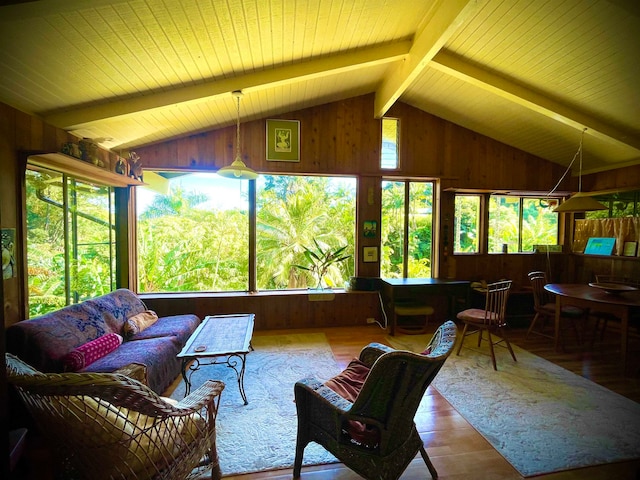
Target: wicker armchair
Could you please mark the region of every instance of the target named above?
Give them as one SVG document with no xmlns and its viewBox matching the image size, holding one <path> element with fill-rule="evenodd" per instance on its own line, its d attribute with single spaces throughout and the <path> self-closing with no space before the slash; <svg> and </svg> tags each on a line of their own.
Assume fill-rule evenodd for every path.
<svg viewBox="0 0 640 480">
<path fill-rule="evenodd" d="M 367 367 L 368 375 L 352 403 L 315 378 L 307 378 L 296 383 L 294 389 L 298 420 L 297 444 L 293 475 L 295 479 L 300 476 L 304 450 L 307 444 L 312 441 L 321 445 L 352 470 L 368 479 L 397 480 L 419 451 L 433 478 L 437 478 L 437 473 L 428 456 L 414 422 L 414 416 L 426 390 L 452 351 L 456 338 L 457 328 L 453 322 L 448 321 L 440 326 L 422 354 L 396 350 L 384 345 L 373 343 L 363 348 L 358 359 Z M 365 442 L 353 435 L 354 429 L 367 432 L 375 432 L 375 442 Z"/>
<path fill-rule="evenodd" d="M 221 474 L 217 457 L 215 422 L 221 394 L 225 384 L 217 381 L 209 381 L 182 401 L 176 402 L 161 397 L 135 378 L 145 379 L 144 369 L 132 368 L 125 373 L 87 373 L 44 374 L 35 370 L 15 356 L 6 353 L 8 383 L 13 385 L 36 423 L 37 427 L 53 449 L 56 467 L 65 478 L 110 479 L 183 479 L 202 474 L 211 467 L 211 478 L 220 478 Z"/>
</svg>

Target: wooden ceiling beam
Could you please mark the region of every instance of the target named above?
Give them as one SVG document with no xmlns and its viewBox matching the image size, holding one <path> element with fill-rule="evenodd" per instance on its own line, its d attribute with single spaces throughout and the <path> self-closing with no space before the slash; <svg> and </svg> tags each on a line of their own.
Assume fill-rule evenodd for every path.
<svg viewBox="0 0 640 480">
<path fill-rule="evenodd" d="M 375 118 L 381 118 L 426 67 L 432 59 L 461 25 L 478 7 L 478 3 L 474 0 L 440 0 L 429 13 L 422 29 L 416 34 L 408 56 L 397 63 L 384 78 L 375 94 L 374 114 Z"/>
<path fill-rule="evenodd" d="M 266 70 L 161 92 L 147 94 L 132 98 L 116 99 L 107 103 L 71 109 L 43 116 L 46 122 L 60 128 L 69 130 L 81 128 L 92 122 L 133 114 L 180 103 L 195 102 L 212 99 L 217 96 L 228 95 L 235 90 L 251 91 L 269 88 L 284 84 L 339 74 L 355 69 L 397 61 L 407 55 L 412 43 L 409 40 L 359 49 L 273 69 Z"/>
<path fill-rule="evenodd" d="M 581 132 L 586 126 L 586 134 L 609 143 L 634 148 L 640 153 L 640 139 L 631 134 L 615 128 L 594 117 L 580 112 L 550 98 L 493 73 L 471 64 L 458 57 L 441 50 L 432 60 L 428 66 L 490 92 L 510 101 L 576 129 Z"/>
</svg>

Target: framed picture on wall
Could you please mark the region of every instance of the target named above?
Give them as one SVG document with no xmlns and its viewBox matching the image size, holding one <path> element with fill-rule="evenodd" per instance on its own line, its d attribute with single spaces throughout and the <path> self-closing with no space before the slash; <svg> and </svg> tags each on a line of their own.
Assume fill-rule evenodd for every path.
<svg viewBox="0 0 640 480">
<path fill-rule="evenodd" d="M 363 262 L 367 263 L 376 262 L 378 261 L 378 248 L 374 246 L 369 246 L 371 247 L 363 247 Z"/>
<path fill-rule="evenodd" d="M 266 161 L 273 161 L 300 162 L 300 122 L 296 120 L 286 120 L 268 119 L 266 122 Z"/>
</svg>

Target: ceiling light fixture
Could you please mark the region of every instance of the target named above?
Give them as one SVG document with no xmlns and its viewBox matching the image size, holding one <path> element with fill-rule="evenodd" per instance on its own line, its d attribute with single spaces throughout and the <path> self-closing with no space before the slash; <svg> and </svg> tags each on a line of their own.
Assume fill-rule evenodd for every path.
<svg viewBox="0 0 640 480">
<path fill-rule="evenodd" d="M 258 174 L 253 170 L 245 165 L 241 158 L 240 147 L 240 100 L 243 95 L 242 91 L 238 90 L 231 93 L 236 99 L 237 103 L 236 132 L 236 157 L 230 166 L 220 168 L 217 172 L 222 177 L 239 179 L 244 180 L 252 180 L 257 178 Z"/>
<path fill-rule="evenodd" d="M 554 212 L 565 213 L 573 213 L 598 210 L 605 210 L 609 208 L 598 201 L 591 196 L 582 193 L 582 155 L 584 134 L 588 128 L 584 128 L 582 132 L 579 148 L 565 173 L 558 183 L 550 193 L 553 193 L 566 174 L 571 168 L 576 158 L 579 157 L 579 191 L 554 209 Z"/>
</svg>

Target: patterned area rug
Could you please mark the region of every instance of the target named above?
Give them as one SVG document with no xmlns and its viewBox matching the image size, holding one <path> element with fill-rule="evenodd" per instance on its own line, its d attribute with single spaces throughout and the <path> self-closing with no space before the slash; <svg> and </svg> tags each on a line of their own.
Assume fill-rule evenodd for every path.
<svg viewBox="0 0 640 480">
<path fill-rule="evenodd" d="M 507 350 L 500 347 L 496 350 L 498 370 L 494 372 L 487 348 L 475 349 L 476 337 L 470 337 L 458 357 L 454 351 L 432 384 L 472 426 L 478 431 L 525 477 L 607 463 L 640 458 L 640 405 L 597 384 L 555 365 L 520 348 L 514 347 L 517 363 L 513 362 Z M 398 335 L 387 339 L 392 347 L 420 352 L 431 337 L 426 335 L 407 336 Z"/>
<path fill-rule="evenodd" d="M 255 350 L 247 355 L 246 370 L 244 380 L 245 390 L 249 404 L 245 406 L 239 392 L 237 378 L 234 371 L 225 365 L 203 366 L 192 375 L 192 391 L 208 379 L 223 380 L 227 386 L 223 392 L 217 422 L 217 448 L 223 475 L 229 475 L 292 467 L 294 463 L 297 421 L 293 390 L 295 382 L 300 379 L 312 375 L 324 380 L 338 373 L 339 369 L 324 334 L 294 334 L 290 335 L 254 336 L 252 343 Z M 303 464 L 308 465 L 331 463 L 338 461 L 319 445 L 312 443 L 306 447 Z M 184 397 L 184 383 L 181 382 L 171 394 L 172 398 L 179 400 Z"/>
</svg>

